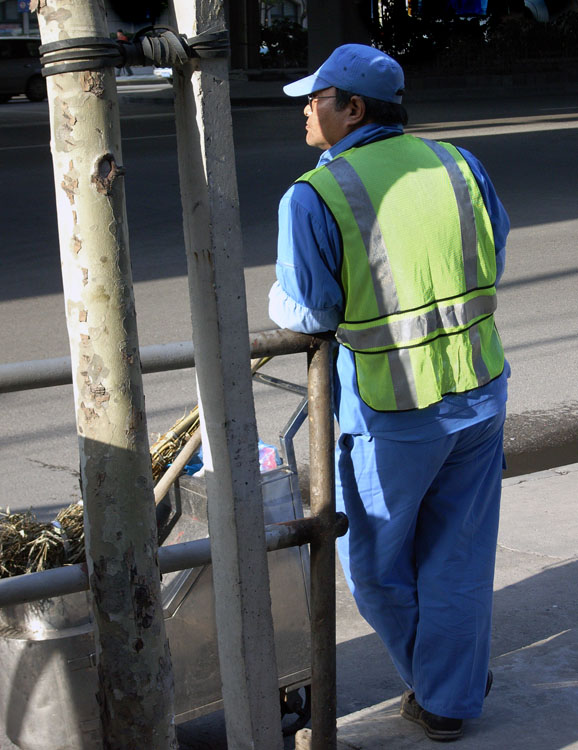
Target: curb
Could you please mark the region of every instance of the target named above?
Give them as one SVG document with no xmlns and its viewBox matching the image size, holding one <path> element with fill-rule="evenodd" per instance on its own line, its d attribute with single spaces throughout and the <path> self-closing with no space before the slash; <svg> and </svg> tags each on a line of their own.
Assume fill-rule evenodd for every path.
<svg viewBox="0 0 578 750">
<path fill-rule="evenodd" d="M 522 484 L 528 482 L 537 481 L 566 475 L 578 472 L 578 463 L 562 466 L 533 473 L 511 477 L 504 479 L 502 483 L 502 488 Z"/>
</svg>

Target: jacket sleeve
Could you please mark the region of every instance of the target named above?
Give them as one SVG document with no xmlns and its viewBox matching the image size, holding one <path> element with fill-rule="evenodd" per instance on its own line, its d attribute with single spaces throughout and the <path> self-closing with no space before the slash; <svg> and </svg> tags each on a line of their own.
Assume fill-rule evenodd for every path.
<svg viewBox="0 0 578 750">
<path fill-rule="evenodd" d="M 497 270 L 497 284 L 500 280 L 505 267 L 506 245 L 507 238 L 510 228 L 510 223 L 508 215 L 496 193 L 495 189 L 484 167 L 478 159 L 465 149 L 458 148 L 466 160 L 478 184 L 487 210 L 489 215 L 494 235 Z"/>
<path fill-rule="evenodd" d="M 280 201 L 279 217 L 278 253 L 276 267 L 276 281 L 269 294 L 269 317 L 281 327 L 310 334 L 336 329 L 342 318 L 343 296 L 339 280 L 341 253 L 339 233 L 334 220 L 322 201 L 307 183 L 295 183 Z"/>
</svg>

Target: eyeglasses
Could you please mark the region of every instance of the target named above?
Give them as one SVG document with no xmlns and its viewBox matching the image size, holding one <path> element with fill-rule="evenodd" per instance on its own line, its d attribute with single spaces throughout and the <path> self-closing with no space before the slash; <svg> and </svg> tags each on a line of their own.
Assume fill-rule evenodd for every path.
<svg viewBox="0 0 578 750">
<path fill-rule="evenodd" d="M 307 95 L 307 98 L 309 106 L 312 107 L 312 103 L 317 100 L 322 99 L 337 98 L 336 95 L 332 95 L 322 96 L 311 94 L 312 95 Z"/>
</svg>

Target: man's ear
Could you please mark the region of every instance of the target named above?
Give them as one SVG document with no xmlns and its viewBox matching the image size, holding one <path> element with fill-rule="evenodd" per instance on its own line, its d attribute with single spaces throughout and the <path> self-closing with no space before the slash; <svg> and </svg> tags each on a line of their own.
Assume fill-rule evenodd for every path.
<svg viewBox="0 0 578 750">
<path fill-rule="evenodd" d="M 349 119 L 350 123 L 353 127 L 357 127 L 364 122 L 366 114 L 366 107 L 363 98 L 357 95 L 353 95 L 349 101 L 350 114 Z"/>
</svg>

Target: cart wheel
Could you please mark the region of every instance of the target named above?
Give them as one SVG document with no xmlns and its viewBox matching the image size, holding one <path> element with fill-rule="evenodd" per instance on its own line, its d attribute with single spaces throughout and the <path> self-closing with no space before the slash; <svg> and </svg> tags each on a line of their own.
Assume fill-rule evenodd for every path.
<svg viewBox="0 0 578 750">
<path fill-rule="evenodd" d="M 304 727 L 309 722 L 311 715 L 311 685 L 306 685 L 294 690 L 280 689 L 280 700 L 282 723 L 282 730 L 283 736 L 291 736 Z"/>
</svg>

